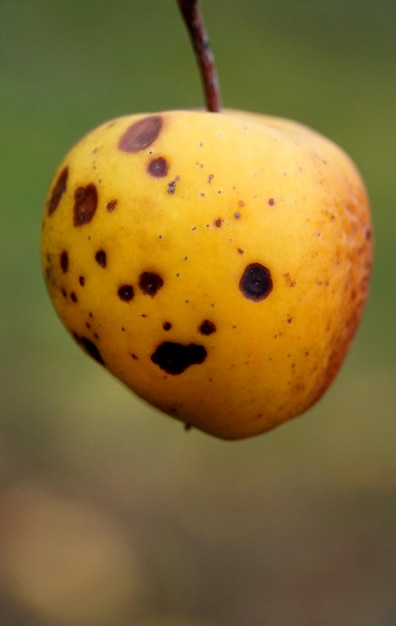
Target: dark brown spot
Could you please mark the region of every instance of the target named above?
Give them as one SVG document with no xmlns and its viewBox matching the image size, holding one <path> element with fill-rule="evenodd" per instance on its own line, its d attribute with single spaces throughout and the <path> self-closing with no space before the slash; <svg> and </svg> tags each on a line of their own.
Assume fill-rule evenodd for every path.
<svg viewBox="0 0 396 626">
<path fill-rule="evenodd" d="M 208 179 L 207 179 L 209 184 L 211 183 L 214 177 L 213 173 L 212 175 L 211 173 L 208 177 Z"/>
<path fill-rule="evenodd" d="M 111 212 L 115 210 L 117 204 L 117 200 L 111 200 L 106 204 L 106 208 L 108 212 Z"/>
<path fill-rule="evenodd" d="M 162 157 L 158 157 L 150 161 L 147 167 L 147 171 L 151 176 L 160 178 L 166 176 L 168 172 L 169 167 L 166 159 Z"/>
<path fill-rule="evenodd" d="M 270 206 L 274 206 L 275 204 L 275 200 L 274 198 L 270 198 L 268 201 L 268 203 Z"/>
<path fill-rule="evenodd" d="M 66 191 L 68 175 L 68 167 L 65 167 L 60 174 L 52 190 L 50 198 L 48 202 L 48 214 L 51 215 L 57 208 L 64 192 Z"/>
<path fill-rule="evenodd" d="M 71 292 L 70 297 L 72 301 L 72 302 L 76 303 L 78 300 L 76 295 L 75 292 Z"/>
<path fill-rule="evenodd" d="M 142 272 L 139 278 L 139 286 L 142 291 L 145 295 L 149 295 L 153 297 L 157 292 L 163 285 L 163 281 L 162 277 L 155 273 L 151 272 Z"/>
<path fill-rule="evenodd" d="M 202 334 L 207 336 L 215 332 L 216 332 L 216 325 L 212 322 L 206 319 L 200 324 L 199 331 Z"/>
<path fill-rule="evenodd" d="M 69 265 L 69 260 L 67 251 L 62 251 L 61 255 L 60 256 L 60 264 L 61 268 L 64 273 L 67 273 Z"/>
<path fill-rule="evenodd" d="M 207 355 L 207 352 L 204 346 L 191 343 L 187 345 L 171 342 L 164 342 L 157 347 L 151 358 L 152 362 L 160 367 L 164 371 L 172 375 L 178 375 L 184 372 L 191 365 L 203 363 Z"/>
<path fill-rule="evenodd" d="M 161 116 L 151 116 L 142 119 L 130 126 L 121 137 L 118 144 L 118 148 L 122 151 L 130 153 L 136 153 L 150 146 L 157 138 L 161 130 L 163 122 Z"/>
<path fill-rule="evenodd" d="M 217 218 L 214 222 L 214 226 L 218 228 L 221 227 L 223 220 L 221 218 Z"/>
<path fill-rule="evenodd" d="M 83 286 L 85 285 L 85 280 L 84 276 L 79 276 L 79 283 L 82 287 Z"/>
<path fill-rule="evenodd" d="M 239 287 L 240 290 L 245 297 L 256 302 L 263 300 L 271 293 L 273 286 L 271 275 L 269 269 L 259 263 L 252 263 L 246 267 L 240 280 Z"/>
<path fill-rule="evenodd" d="M 93 342 L 84 336 L 80 336 L 76 333 L 72 333 L 77 342 L 83 347 L 86 352 L 100 364 L 104 365 L 104 362 L 99 350 Z"/>
<path fill-rule="evenodd" d="M 172 327 L 172 324 L 169 322 L 164 322 L 163 324 L 163 328 L 165 331 L 169 331 Z"/>
<path fill-rule="evenodd" d="M 128 302 L 133 299 L 134 295 L 134 291 L 132 285 L 123 285 L 121 286 L 120 286 L 117 293 L 118 293 L 119 298 L 123 301 Z"/>
<path fill-rule="evenodd" d="M 75 192 L 74 214 L 73 218 L 74 226 L 78 227 L 88 223 L 91 221 L 96 211 L 98 202 L 98 196 L 96 186 L 92 183 L 84 187 L 79 187 Z"/>
<path fill-rule="evenodd" d="M 98 264 L 99 265 L 103 268 L 105 268 L 107 263 L 106 253 L 105 251 L 101 249 L 102 250 L 97 251 L 95 255 L 95 259 Z"/>
</svg>

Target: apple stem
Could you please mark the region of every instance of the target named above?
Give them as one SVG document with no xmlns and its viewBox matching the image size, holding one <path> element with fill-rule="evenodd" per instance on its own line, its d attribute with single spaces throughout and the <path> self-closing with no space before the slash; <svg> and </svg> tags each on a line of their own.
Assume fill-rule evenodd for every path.
<svg viewBox="0 0 396 626">
<path fill-rule="evenodd" d="M 210 46 L 208 37 L 203 20 L 201 12 L 198 6 L 198 0 L 177 0 L 178 4 L 186 25 L 196 56 L 203 84 L 206 103 L 206 107 L 209 112 L 220 112 L 222 107 L 219 84 L 213 55 Z"/>
</svg>

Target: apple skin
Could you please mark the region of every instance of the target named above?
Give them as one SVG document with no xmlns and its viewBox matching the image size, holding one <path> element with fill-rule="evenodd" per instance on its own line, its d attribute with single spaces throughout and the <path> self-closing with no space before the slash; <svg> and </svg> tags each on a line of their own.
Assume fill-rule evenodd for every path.
<svg viewBox="0 0 396 626">
<path fill-rule="evenodd" d="M 42 265 L 49 294 L 60 319 L 83 349 L 149 403 L 187 424 L 223 439 L 241 439 L 262 433 L 306 411 L 322 396 L 339 370 L 357 328 L 367 298 L 372 261 L 372 233 L 368 198 L 361 176 L 350 158 L 337 145 L 309 128 L 289 120 L 238 111 L 217 112 L 171 111 L 124 116 L 105 123 L 83 137 L 69 152 L 57 170 L 47 196 L 42 227 Z"/>
</svg>

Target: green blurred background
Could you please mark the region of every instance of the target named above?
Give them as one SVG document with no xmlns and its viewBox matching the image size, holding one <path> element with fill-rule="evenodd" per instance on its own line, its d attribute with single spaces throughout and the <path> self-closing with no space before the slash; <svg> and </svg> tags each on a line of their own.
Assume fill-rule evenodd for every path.
<svg viewBox="0 0 396 626">
<path fill-rule="evenodd" d="M 56 0 L 0 0 L 1 209 L 0 214 L 1 345 L 0 364 L 0 626 L 340 626 L 395 626 L 396 620 L 396 372 L 395 291 L 392 285 L 396 269 L 395 173 L 396 161 L 396 3 L 392 0 L 216 0 L 201 0 L 220 75 L 225 105 L 294 118 L 312 126 L 342 145 L 357 163 L 365 179 L 372 202 L 376 245 L 375 265 L 370 300 L 350 354 L 333 388 L 310 413 L 266 435 L 238 443 L 221 442 L 195 431 L 188 433 L 176 422 L 152 410 L 76 348 L 58 321 L 46 294 L 39 261 L 40 222 L 46 191 L 59 160 L 80 135 L 107 119 L 132 112 L 201 106 L 203 101 L 195 61 L 174 1 L 168 0 L 87 0 L 63 2 Z"/>
</svg>

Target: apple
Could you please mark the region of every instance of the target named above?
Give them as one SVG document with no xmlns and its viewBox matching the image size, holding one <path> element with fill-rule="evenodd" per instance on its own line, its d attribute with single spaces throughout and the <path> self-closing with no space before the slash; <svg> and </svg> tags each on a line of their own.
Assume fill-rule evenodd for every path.
<svg viewBox="0 0 396 626">
<path fill-rule="evenodd" d="M 186 424 L 223 439 L 241 439 L 267 431 L 306 411 L 320 398 L 333 381 L 349 349 L 367 299 L 372 260 L 372 231 L 368 197 L 360 174 L 349 156 L 329 139 L 295 121 L 221 108 L 212 58 L 195 0 L 179 0 L 199 59 L 206 90 L 208 111 L 181 110 L 143 113 L 116 118 L 87 133 L 68 153 L 56 171 L 46 199 L 42 225 L 41 250 L 44 279 L 57 314 L 81 348 L 149 403 Z"/>
</svg>

